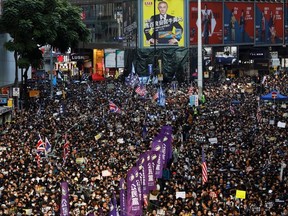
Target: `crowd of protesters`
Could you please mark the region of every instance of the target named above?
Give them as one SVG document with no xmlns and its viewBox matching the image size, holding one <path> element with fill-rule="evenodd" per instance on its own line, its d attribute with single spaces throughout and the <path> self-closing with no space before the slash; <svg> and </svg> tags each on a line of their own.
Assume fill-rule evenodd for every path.
<svg viewBox="0 0 288 216">
<path fill-rule="evenodd" d="M 288 215 L 288 181 L 286 164 L 288 159 L 287 112 L 285 101 L 273 100 L 266 102 L 258 97 L 275 89 L 288 96 L 288 77 L 284 74 L 278 74 L 259 79 L 248 77 L 231 79 L 220 82 L 206 82 L 198 106 L 189 106 L 189 94 L 198 94 L 197 83 L 178 83 L 177 89 L 169 83 L 162 83 L 166 98 L 165 107 L 159 106 L 153 96 L 160 84 L 150 84 L 146 86 L 147 92 L 146 96 L 142 97 L 135 93 L 135 89 L 118 80 L 109 80 L 93 83 L 72 83 L 59 84 L 53 98 L 47 97 L 31 99 L 29 109 L 18 110 L 13 116 L 13 120 L 1 126 L 0 152 L 1 156 L 0 179 L 0 215 L 60 215 L 61 190 L 60 183 L 64 180 L 69 183 L 70 215 L 109 215 L 109 208 L 112 195 L 115 191 L 119 207 L 119 180 L 126 177 L 127 172 L 133 165 L 140 154 L 151 147 L 151 141 L 163 125 L 171 125 L 173 129 L 173 157 L 163 172 L 163 177 L 157 180 L 157 186 L 149 195 L 149 202 L 142 213 L 147 216 L 170 215 L 190 216 L 200 215 Z M 53 150 L 37 161 L 36 145 L 40 138 L 49 140 Z M 201 147 L 204 146 L 208 170 L 208 181 L 202 185 L 201 154 Z M 112 113 L 109 109 L 109 101 L 113 101 L 122 113 Z M 246 191 L 246 198 L 242 199 L 236 197 L 236 190 Z M 69 154 L 63 159 L 63 145 L 68 142 Z M 185 198 L 176 197 L 176 192 L 185 192 Z M 143 124 L 147 127 L 147 134 L 143 135 Z M 108 176 L 103 176 L 103 171 L 109 172 Z M 42 94 L 46 87 L 41 88 Z"/>
</svg>

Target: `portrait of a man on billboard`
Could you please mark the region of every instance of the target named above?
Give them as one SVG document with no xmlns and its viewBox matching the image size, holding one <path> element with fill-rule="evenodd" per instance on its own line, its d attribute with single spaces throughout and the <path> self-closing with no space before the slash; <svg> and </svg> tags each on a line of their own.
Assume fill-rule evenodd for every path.
<svg viewBox="0 0 288 216">
<path fill-rule="evenodd" d="M 154 15 L 154 7 L 147 7 L 144 2 L 143 8 L 144 20 L 144 31 L 143 29 L 144 37 L 144 47 L 157 45 L 158 46 L 183 46 L 184 44 L 183 39 L 184 41 L 183 34 L 183 9 L 173 7 L 170 11 L 170 5 L 169 1 L 157 1 L 156 7 L 158 11 Z M 172 14 L 169 13 L 171 10 Z M 154 27 L 155 24 L 155 29 Z"/>
</svg>

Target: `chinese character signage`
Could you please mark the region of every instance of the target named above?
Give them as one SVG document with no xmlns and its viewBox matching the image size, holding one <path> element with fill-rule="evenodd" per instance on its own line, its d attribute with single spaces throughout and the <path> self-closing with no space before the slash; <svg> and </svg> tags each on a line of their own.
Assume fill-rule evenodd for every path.
<svg viewBox="0 0 288 216">
<path fill-rule="evenodd" d="M 201 23 L 198 19 L 198 9 L 197 2 L 190 2 L 190 44 L 195 46 L 198 42 L 198 26 L 201 24 L 202 30 L 202 41 L 203 45 L 212 44 L 222 44 L 223 42 L 222 19 L 223 21 L 222 10 L 222 2 L 206 2 L 201 4 Z"/>
<path fill-rule="evenodd" d="M 224 5 L 224 43 L 227 44 L 232 44 L 241 43 L 239 44 L 248 43 L 254 43 L 254 4 L 252 3 L 243 3 L 239 2 L 235 3 L 231 2 L 225 2 Z"/>
<path fill-rule="evenodd" d="M 171 0 L 160 1 L 148 0 L 143 0 L 143 6 L 142 4 L 143 12 L 143 27 L 142 31 L 143 37 L 143 47 L 149 47 L 160 46 L 170 46 L 183 47 L 185 43 L 185 37 L 184 30 L 185 26 L 184 19 L 184 0 L 177 0 L 179 1 Z"/>
</svg>

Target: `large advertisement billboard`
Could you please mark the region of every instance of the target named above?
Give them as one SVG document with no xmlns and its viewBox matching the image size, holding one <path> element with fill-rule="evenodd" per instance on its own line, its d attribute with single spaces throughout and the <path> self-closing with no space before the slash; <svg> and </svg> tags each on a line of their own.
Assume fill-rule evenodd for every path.
<svg viewBox="0 0 288 216">
<path fill-rule="evenodd" d="M 288 44 L 288 1 L 285 5 L 285 15 L 284 30 L 284 36 L 285 44 Z"/>
<path fill-rule="evenodd" d="M 225 2 L 224 5 L 224 43 L 227 44 L 233 44 L 240 43 L 238 44 L 249 43 L 254 43 L 254 4 L 252 3 L 246 3 L 236 2 L 238 3 L 230 2 Z"/>
<path fill-rule="evenodd" d="M 255 44 L 257 45 L 278 44 L 283 44 L 284 29 L 283 28 L 283 16 L 284 12 L 283 9 L 283 3 L 256 3 L 255 10 Z"/>
<path fill-rule="evenodd" d="M 185 36 L 184 32 L 185 24 L 184 10 L 185 0 L 177 0 L 179 1 L 171 0 L 160 1 L 150 0 L 143 0 L 143 6 L 142 4 L 143 12 L 143 28 L 142 32 L 143 36 L 143 47 L 149 47 L 160 46 L 168 46 L 183 47 L 185 44 Z"/>
<path fill-rule="evenodd" d="M 222 23 L 223 19 L 222 12 L 222 2 L 206 2 L 201 4 L 201 11 L 202 21 L 201 25 L 202 29 L 202 41 L 203 45 L 209 44 L 213 45 L 214 44 L 222 44 L 223 42 L 223 36 Z M 190 2 L 190 44 L 195 46 L 198 42 L 198 26 L 200 23 L 200 21 L 198 21 L 198 9 L 197 2 Z"/>
</svg>

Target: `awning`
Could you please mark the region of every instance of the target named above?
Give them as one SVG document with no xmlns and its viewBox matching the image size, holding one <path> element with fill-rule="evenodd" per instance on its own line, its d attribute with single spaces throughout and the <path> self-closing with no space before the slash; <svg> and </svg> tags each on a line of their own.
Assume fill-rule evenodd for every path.
<svg viewBox="0 0 288 216">
<path fill-rule="evenodd" d="M 1 115 L 8 112 L 12 110 L 12 108 L 10 107 L 5 106 L 1 106 L 0 109 L 0 115 Z"/>
</svg>

